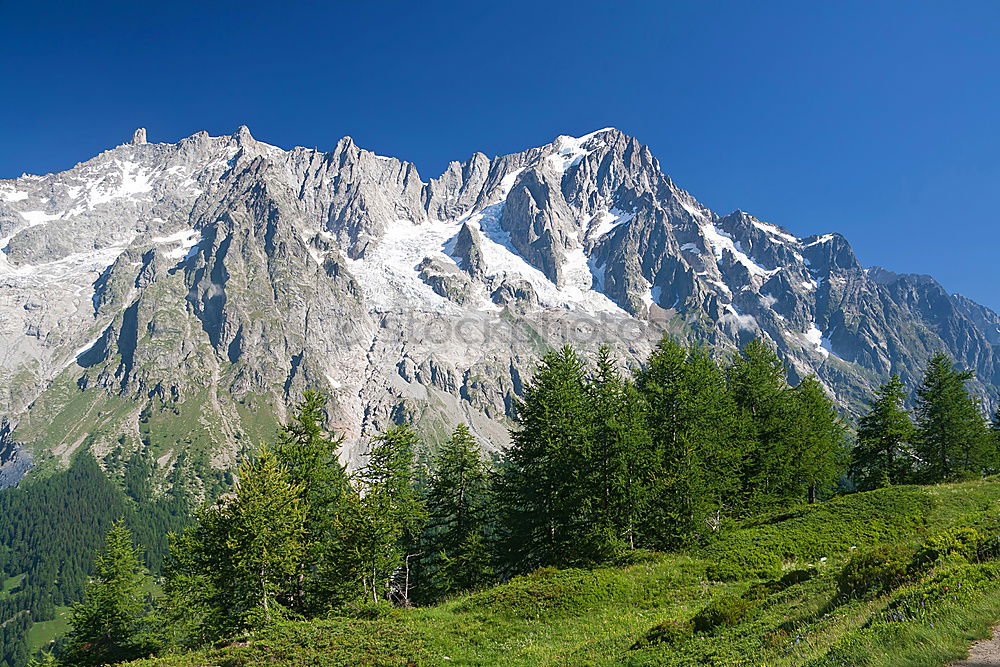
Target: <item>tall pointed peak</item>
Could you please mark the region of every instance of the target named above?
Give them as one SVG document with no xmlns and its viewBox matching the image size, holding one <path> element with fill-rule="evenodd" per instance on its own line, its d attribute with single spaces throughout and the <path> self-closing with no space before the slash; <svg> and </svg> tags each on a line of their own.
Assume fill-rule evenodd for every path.
<svg viewBox="0 0 1000 667">
<path fill-rule="evenodd" d="M 249 129 L 246 125 L 241 125 L 234 134 L 233 137 L 241 144 L 247 143 L 254 140 Z"/>
<path fill-rule="evenodd" d="M 133 136 L 131 142 L 132 145 L 141 145 L 147 143 L 147 132 L 145 128 L 141 127 L 134 131 Z"/>
</svg>

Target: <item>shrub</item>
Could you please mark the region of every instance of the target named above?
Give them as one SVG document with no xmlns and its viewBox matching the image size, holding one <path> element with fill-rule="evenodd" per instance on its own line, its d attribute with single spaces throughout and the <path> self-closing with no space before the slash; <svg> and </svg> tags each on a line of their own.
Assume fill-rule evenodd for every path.
<svg viewBox="0 0 1000 667">
<path fill-rule="evenodd" d="M 649 629 L 644 636 L 633 645 L 631 649 L 640 649 L 657 645 L 676 646 L 690 639 L 692 635 L 692 628 L 690 624 L 672 620 L 668 620 L 658 624 Z"/>
<path fill-rule="evenodd" d="M 838 577 L 838 590 L 841 595 L 848 597 L 861 597 L 888 592 L 895 589 L 905 582 L 908 569 L 908 553 L 899 546 L 883 546 L 852 556 L 843 567 Z"/>
<path fill-rule="evenodd" d="M 378 620 L 386 618 L 397 613 L 397 609 L 391 603 L 381 600 L 377 602 L 365 599 L 361 599 L 350 603 L 343 608 L 337 615 L 364 620 Z"/>
<path fill-rule="evenodd" d="M 720 560 L 708 566 L 706 573 L 709 579 L 717 581 L 739 581 L 749 579 L 771 579 L 777 577 L 781 571 L 781 560 L 771 552 L 760 550 L 727 553 Z"/>
<path fill-rule="evenodd" d="M 1000 535 L 995 534 L 982 537 L 977 546 L 976 561 L 982 563 L 1000 558 Z"/>
<path fill-rule="evenodd" d="M 750 614 L 759 605 L 759 600 L 751 599 L 729 595 L 722 595 L 712 601 L 692 617 L 692 624 L 695 631 L 700 632 L 710 632 L 720 626 L 729 626 L 736 625 Z"/>
<path fill-rule="evenodd" d="M 745 591 L 741 597 L 746 600 L 763 601 L 769 594 L 780 592 L 792 586 L 809 580 L 818 574 L 817 568 L 804 568 L 790 571 L 779 578 L 764 582 L 756 583 L 752 585 Z"/>
<path fill-rule="evenodd" d="M 940 534 L 927 539 L 918 549 L 913 559 L 913 568 L 917 570 L 925 569 L 951 557 L 957 557 L 971 562 L 976 560 L 981 539 L 979 534 L 974 528 L 952 528 Z"/>
<path fill-rule="evenodd" d="M 779 580 L 770 583 L 771 591 L 781 591 L 794 585 L 802 583 L 811 579 L 819 573 L 819 570 L 813 567 L 792 570 L 783 575 Z"/>
</svg>

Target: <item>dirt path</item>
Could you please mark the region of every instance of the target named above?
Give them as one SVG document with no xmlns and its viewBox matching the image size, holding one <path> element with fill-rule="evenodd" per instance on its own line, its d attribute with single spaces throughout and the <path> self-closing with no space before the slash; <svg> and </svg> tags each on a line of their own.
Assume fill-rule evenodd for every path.
<svg viewBox="0 0 1000 667">
<path fill-rule="evenodd" d="M 1000 624 L 992 629 L 993 634 L 992 638 L 977 641 L 971 646 L 969 654 L 967 658 L 957 662 L 951 663 L 950 667 L 984 667 L 992 665 L 1000 665 Z"/>
</svg>

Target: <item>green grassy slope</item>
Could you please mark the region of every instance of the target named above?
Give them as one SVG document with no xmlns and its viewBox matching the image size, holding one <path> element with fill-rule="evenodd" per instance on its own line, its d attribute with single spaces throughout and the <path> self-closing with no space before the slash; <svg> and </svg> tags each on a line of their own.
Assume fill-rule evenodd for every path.
<svg viewBox="0 0 1000 667">
<path fill-rule="evenodd" d="M 939 665 L 963 655 L 970 641 L 983 635 L 1000 616 L 1000 548 L 992 550 L 1000 528 L 1000 482 L 991 480 L 933 487 L 904 487 L 850 496 L 754 522 L 688 554 L 637 554 L 630 564 L 589 570 L 541 570 L 492 589 L 461 597 L 432 608 L 407 610 L 381 609 L 322 621 L 285 623 L 224 646 L 164 656 L 135 664 L 165 666 L 278 664 L 285 665 L 702 665 Z M 837 580 L 849 559 L 878 545 L 904 561 L 925 563 L 897 580 L 888 591 L 844 596 Z M 948 544 L 962 544 L 960 529 L 977 530 L 980 552 L 946 555 Z"/>
</svg>

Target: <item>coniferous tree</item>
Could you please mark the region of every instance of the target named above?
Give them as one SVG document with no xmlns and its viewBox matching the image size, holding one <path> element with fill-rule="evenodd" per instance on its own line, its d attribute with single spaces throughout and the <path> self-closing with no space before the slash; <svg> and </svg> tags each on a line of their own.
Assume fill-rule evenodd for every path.
<svg viewBox="0 0 1000 667">
<path fill-rule="evenodd" d="M 304 554 L 292 599 L 293 608 L 301 613 L 316 615 L 341 605 L 357 594 L 358 565 L 352 554 L 350 543 L 352 539 L 350 515 L 353 491 L 346 470 L 337 456 L 343 437 L 332 437 L 323 428 L 326 397 L 314 390 L 306 390 L 291 419 L 282 429 L 276 451 L 277 458 L 287 469 L 291 482 L 300 487 L 306 516 L 304 526 Z"/>
<path fill-rule="evenodd" d="M 422 548 L 429 572 L 431 598 L 438 598 L 479 587 L 492 579 L 492 569 L 485 539 L 487 530 L 488 470 L 478 444 L 465 424 L 459 424 L 449 440 L 443 444 L 436 458 L 429 478 L 426 500 L 428 524 Z"/>
<path fill-rule="evenodd" d="M 355 513 L 353 550 L 360 567 L 364 595 L 374 601 L 388 599 L 395 593 L 408 604 L 408 590 L 393 590 L 392 581 L 395 574 L 407 564 L 407 547 L 415 541 L 425 519 L 425 510 L 413 483 L 415 451 L 419 448 L 419 439 L 409 426 L 397 426 L 373 439 L 366 464 L 357 475 L 361 493 L 354 497 Z"/>
<path fill-rule="evenodd" d="M 598 530 L 634 549 L 637 545 L 638 526 L 647 509 L 653 470 L 652 447 L 646 423 L 646 415 L 642 399 L 634 383 L 622 376 L 607 346 L 602 346 L 599 350 L 593 373 L 587 384 L 592 422 L 590 465 L 590 485 L 593 496 L 594 520 Z"/>
<path fill-rule="evenodd" d="M 166 587 L 167 601 L 174 606 L 167 614 L 174 618 L 187 619 L 190 635 L 206 638 L 225 636 L 247 629 L 262 626 L 288 615 L 304 551 L 304 526 L 306 512 L 302 498 L 302 487 L 291 482 L 287 473 L 270 450 L 264 448 L 254 460 L 241 466 L 235 492 L 198 514 L 196 524 L 175 543 Z"/>
<path fill-rule="evenodd" d="M 738 464 L 743 443 L 735 405 L 728 391 L 723 372 L 703 349 L 686 349 L 673 340 L 665 338 L 651 356 L 646 366 L 638 375 L 639 387 L 648 404 L 648 422 L 655 453 L 655 482 L 650 494 L 654 501 L 646 518 L 644 533 L 656 548 L 674 548 L 698 536 L 718 529 L 725 515 L 734 509 L 740 487 Z"/>
<path fill-rule="evenodd" d="M 907 483 L 911 481 L 913 469 L 912 449 L 915 430 L 910 416 L 903 406 L 905 396 L 903 383 L 898 376 L 894 375 L 879 388 L 869 406 L 868 412 L 861 418 L 857 433 L 857 443 L 852 453 L 851 474 L 859 490 L 865 491 L 887 486 Z"/>
<path fill-rule="evenodd" d="M 991 444 L 985 419 L 978 403 L 966 390 L 965 383 L 974 376 L 972 371 L 955 369 L 952 360 L 942 352 L 932 356 L 916 394 L 916 420 L 917 432 L 915 449 L 921 462 L 921 481 L 932 483 L 948 480 L 979 476 L 992 462 Z"/>
<path fill-rule="evenodd" d="M 67 665 L 100 665 L 128 660 L 140 656 L 144 648 L 140 636 L 141 623 L 145 607 L 142 585 L 144 570 L 141 565 L 141 551 L 134 545 L 131 531 L 120 521 L 114 524 L 107 535 L 105 547 L 96 560 L 94 579 L 88 584 L 83 602 L 73 605 L 64 661 Z"/>
<path fill-rule="evenodd" d="M 772 348 L 760 339 L 753 339 L 735 356 L 726 373 L 730 393 L 740 412 L 739 420 L 747 435 L 746 447 L 741 468 L 741 492 L 745 500 L 742 505 L 749 511 L 781 503 L 799 494 L 787 459 L 792 450 L 791 435 L 786 425 L 794 406 L 792 392 L 788 384 L 785 366 Z"/>
<path fill-rule="evenodd" d="M 995 474 L 1000 471 L 1000 404 L 998 404 L 992 421 L 990 425 L 990 433 L 991 437 L 990 450 L 990 464 L 987 472 L 990 474 Z"/>
<path fill-rule="evenodd" d="M 805 496 L 810 503 L 815 502 L 819 493 L 828 490 L 843 472 L 849 458 L 846 440 L 846 427 L 841 420 L 834 404 L 828 397 L 819 381 L 814 377 L 806 377 L 793 391 L 794 402 L 788 427 L 792 436 L 790 440 L 792 447 L 787 465 L 793 470 L 794 480 L 799 497 Z"/>
<path fill-rule="evenodd" d="M 501 506 L 502 559 L 505 569 L 513 572 L 529 571 L 543 565 L 563 565 L 604 559 L 611 547 L 604 532 L 593 523 L 594 499 L 582 481 L 587 478 L 592 437 L 584 367 L 574 350 L 569 346 L 544 355 L 518 406 L 516 418 L 518 428 L 511 433 L 513 442 L 505 458 L 497 484 L 499 502 Z"/>
<path fill-rule="evenodd" d="M 33 658 L 27 663 L 28 667 L 59 667 L 60 662 L 54 653 L 49 651 L 42 651 L 40 654 Z M 65 662 L 62 664 L 69 664 Z"/>
</svg>

